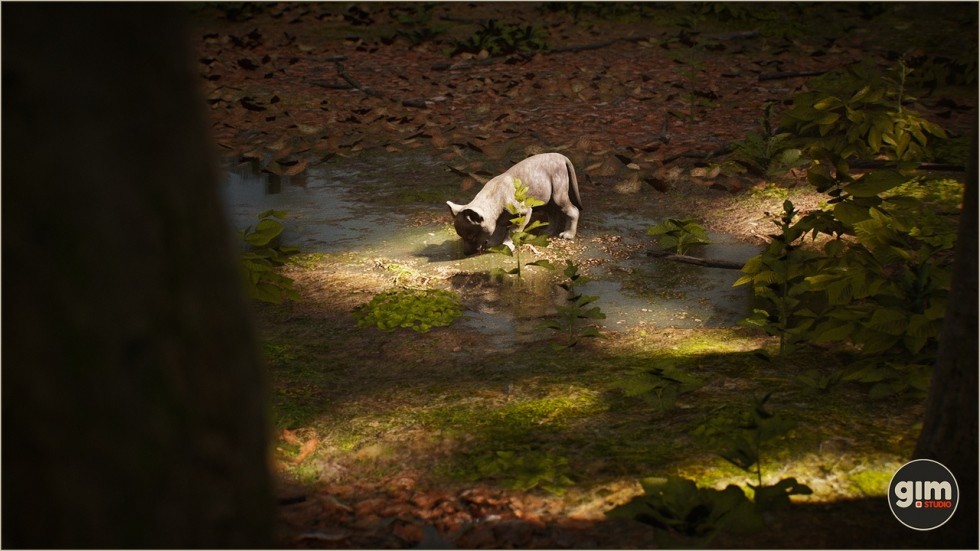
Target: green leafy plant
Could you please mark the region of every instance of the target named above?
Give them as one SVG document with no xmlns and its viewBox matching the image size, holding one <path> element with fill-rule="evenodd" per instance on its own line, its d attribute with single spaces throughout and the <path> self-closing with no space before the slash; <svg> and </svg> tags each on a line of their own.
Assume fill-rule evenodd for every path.
<svg viewBox="0 0 980 551">
<path fill-rule="evenodd" d="M 835 370 L 829 373 L 824 373 L 816 369 L 809 369 L 796 377 L 796 381 L 802 385 L 814 391 L 822 393 L 828 391 L 841 381 L 844 374 L 839 370 Z"/>
<path fill-rule="evenodd" d="M 964 44 L 965 47 L 958 51 L 943 56 L 929 55 L 916 60 L 912 77 L 914 83 L 921 86 L 965 85 L 976 84 L 978 79 L 977 44 Z"/>
<path fill-rule="evenodd" d="M 521 446 L 510 450 L 498 450 L 473 457 L 469 462 L 472 467 L 471 480 L 494 480 L 511 489 L 523 491 L 541 489 L 556 495 L 561 495 L 575 482 L 570 478 L 571 471 L 568 459 L 543 450 L 533 449 L 529 446 Z"/>
<path fill-rule="evenodd" d="M 566 333 L 567 337 L 567 347 L 571 348 L 577 344 L 581 338 L 595 338 L 600 336 L 598 329 L 594 326 L 581 327 L 579 320 L 599 320 L 607 318 L 600 307 L 592 305 L 600 297 L 593 295 L 586 295 L 580 292 L 578 288 L 588 283 L 590 279 L 578 273 L 579 266 L 567 260 L 563 274 L 567 279 L 558 285 L 568 293 L 566 305 L 558 307 L 558 319 L 545 322 L 543 327 Z"/>
<path fill-rule="evenodd" d="M 267 302 L 280 303 L 285 299 L 298 300 L 299 296 L 294 288 L 292 279 L 278 272 L 279 268 L 292 261 L 294 256 L 300 252 L 297 247 L 280 245 L 281 235 L 284 230 L 281 220 L 287 217 L 286 211 L 268 210 L 258 214 L 259 221 L 254 228 L 250 226 L 239 232 L 245 247 L 240 256 L 240 265 L 243 275 L 246 292 L 250 297 Z"/>
<path fill-rule="evenodd" d="M 761 132 L 749 132 L 745 139 L 734 144 L 734 160 L 756 175 L 773 178 L 783 175 L 791 169 L 809 164 L 809 160 L 803 155 L 803 151 L 796 144 L 792 132 L 777 132 L 772 123 L 772 113 L 775 103 L 769 101 L 764 108 L 764 115 L 760 120 Z"/>
<path fill-rule="evenodd" d="M 678 255 L 686 254 L 689 246 L 710 243 L 706 231 L 695 218 L 678 219 L 674 218 L 669 218 L 654 226 L 648 228 L 646 234 L 655 237 L 659 246 L 664 249 L 675 248 Z"/>
<path fill-rule="evenodd" d="M 804 146 L 812 158 L 821 159 L 829 153 L 841 159 L 870 159 L 881 154 L 891 160 L 914 161 L 924 158 L 929 136 L 945 138 L 947 133 L 938 125 L 929 121 L 907 106 L 916 100 L 908 95 L 906 85 L 911 70 L 902 60 L 898 67 L 884 74 L 869 62 L 850 65 L 842 71 L 834 71 L 809 80 L 806 85 L 811 90 L 793 97 L 793 107 L 785 113 L 782 127 L 803 139 Z"/>
<path fill-rule="evenodd" d="M 751 532 L 764 527 L 763 513 L 789 505 L 791 495 L 812 495 L 812 489 L 792 478 L 784 478 L 771 485 L 764 484 L 761 464 L 764 447 L 773 441 L 786 435 L 793 426 L 791 422 L 767 410 L 765 406 L 772 393 L 760 400 L 756 400 L 752 408 L 741 415 L 734 433 L 729 431 L 727 450 L 720 456 L 742 470 L 753 475 L 756 483 L 747 485 L 753 490 L 753 499 L 749 500 L 743 489 L 735 485 L 729 485 L 723 490 L 697 487 L 694 481 L 675 476 L 640 480 L 645 493 L 607 512 L 608 516 L 631 518 L 664 530 L 655 534 L 658 544 L 664 548 L 690 545 L 705 546 L 722 530 Z M 687 541 L 678 541 L 682 536 Z"/>
<path fill-rule="evenodd" d="M 626 20 L 630 18 L 643 17 L 648 10 L 648 6 L 642 3 L 608 2 L 603 1 L 595 2 L 586 2 L 575 1 L 571 2 L 550 2 L 544 3 L 538 8 L 541 13 L 568 13 L 573 16 L 573 20 L 577 25 L 581 18 L 586 17 L 604 20 Z"/>
<path fill-rule="evenodd" d="M 772 393 L 768 393 L 760 400 L 756 400 L 752 408 L 745 413 L 738 431 L 731 438 L 728 450 L 721 454 L 722 458 L 746 472 L 755 476 L 757 484 L 748 484 L 754 491 L 754 500 L 757 510 L 766 511 L 789 505 L 791 495 L 808 495 L 812 493 L 811 489 L 794 478 L 783 479 L 772 485 L 765 485 L 763 481 L 762 466 L 763 451 L 765 446 L 775 440 L 784 436 L 793 428 L 795 424 L 779 415 L 768 411 L 765 406 Z"/>
<path fill-rule="evenodd" d="M 780 357 L 800 343 L 822 344 L 846 340 L 859 350 L 862 356 L 843 376 L 827 374 L 811 382 L 826 389 L 841 379 L 872 384 L 871 395 L 877 397 L 907 390 L 925 390 L 928 368 L 934 361 L 948 296 L 950 255 L 955 239 L 956 222 L 938 214 L 919 200 L 905 195 L 881 196 L 869 194 L 879 205 L 862 209 L 854 201 L 848 209 L 841 209 L 842 202 L 831 210 L 809 213 L 793 223 L 794 211 L 786 210 L 779 224 L 781 231 L 762 254 L 749 260 L 743 268 L 744 275 L 735 284 L 753 283 L 754 293 L 763 304 L 744 323 L 761 327 L 772 335 L 780 335 Z M 822 233 L 839 236 L 824 243 L 822 249 L 803 248 L 803 237 Z"/>
<path fill-rule="evenodd" d="M 524 26 L 516 24 L 502 23 L 492 19 L 480 24 L 480 28 L 474 35 L 463 41 L 457 41 L 456 46 L 451 55 L 456 55 L 460 53 L 479 53 L 485 50 L 490 56 L 497 56 L 517 53 L 538 51 L 547 49 L 546 34 L 543 30 L 537 29 L 530 25 Z"/>
<path fill-rule="evenodd" d="M 862 63 L 812 80 L 811 90 L 794 98 L 794 107 L 784 116 L 784 127 L 813 161 L 808 171 L 808 181 L 829 196 L 827 208 L 807 213 L 794 221 L 787 209 L 769 248 L 742 268 L 746 275 L 735 284 L 753 283 L 755 294 L 766 304 L 745 321 L 780 336 L 781 355 L 802 341 L 818 344 L 845 341 L 855 346 L 862 354 L 845 373 L 824 375 L 808 382 L 827 388 L 839 379 L 869 383 L 872 397 L 907 390 L 922 390 L 928 379 L 925 375 L 934 358 L 948 293 L 950 259 L 957 223 L 945 214 L 957 208 L 922 200 L 929 188 L 938 199 L 948 186 L 926 185 L 914 169 L 926 153 L 930 138 L 946 138 L 945 130 L 916 114 L 906 88 L 910 70 L 904 62 L 887 74 Z M 856 173 L 851 168 L 854 159 L 890 159 L 885 167 Z M 830 237 L 820 249 L 803 247 L 803 237 Z"/>
<path fill-rule="evenodd" d="M 868 394 L 870 398 L 875 399 L 913 391 L 924 397 L 927 392 L 931 381 L 934 357 L 925 355 L 919 355 L 904 359 L 897 355 L 884 358 L 878 357 L 867 358 L 855 362 L 843 376 L 844 380 L 870 384 Z"/>
<path fill-rule="evenodd" d="M 702 386 L 702 380 L 678 368 L 671 361 L 660 361 L 653 364 L 634 368 L 624 377 L 617 380 L 613 386 L 622 390 L 625 396 L 632 397 L 640 397 L 659 411 L 665 411 L 673 407 L 679 397 L 683 394 L 692 392 Z"/>
<path fill-rule="evenodd" d="M 730 484 L 723 490 L 708 488 L 699 488 L 694 481 L 675 476 L 663 478 L 648 478 L 640 481 L 645 493 L 607 512 L 607 516 L 634 519 L 659 529 L 655 534 L 658 546 L 666 548 L 678 547 L 680 538 L 685 538 L 689 544 L 696 546 L 706 546 L 723 530 L 747 532 L 763 527 L 762 519 L 741 488 Z"/>
<path fill-rule="evenodd" d="M 811 290 L 823 293 L 828 306 L 824 321 L 814 328 L 814 341 L 819 343 L 837 340 L 850 340 L 859 346 L 865 355 L 879 354 L 899 346 L 904 356 L 909 357 L 919 353 L 936 342 L 941 330 L 949 287 L 949 268 L 936 260 L 949 254 L 953 245 L 955 226 L 952 222 L 925 209 L 914 208 L 918 216 L 896 210 L 869 209 L 870 218 L 853 225 L 856 239 L 843 254 L 824 262 L 819 273 L 806 277 Z"/>
<path fill-rule="evenodd" d="M 547 236 L 533 233 L 537 229 L 544 227 L 548 223 L 537 220 L 526 222 L 532 215 L 532 208 L 546 204 L 545 203 L 529 195 L 529 188 L 521 182 L 519 178 L 514 178 L 515 200 L 507 205 L 508 212 L 516 217 L 510 219 L 510 223 L 523 228 L 512 232 L 510 236 L 513 248 L 504 245 L 500 245 L 487 249 L 491 252 L 514 257 L 516 261 L 516 267 L 508 270 L 498 269 L 493 272 L 498 275 L 516 275 L 519 281 L 523 276 L 523 267 L 534 266 L 549 269 L 555 268 L 547 259 L 543 259 L 528 263 L 522 263 L 521 252 L 524 245 L 546 247 L 548 243 Z"/>
<path fill-rule="evenodd" d="M 811 288 L 806 279 L 810 272 L 806 266 L 820 255 L 800 247 L 802 238 L 806 233 L 806 229 L 792 223 L 798 214 L 790 200 L 783 202 L 783 214 L 776 224 L 780 231 L 770 236 L 771 242 L 760 255 L 750 258 L 742 268 L 744 275 L 735 281 L 733 286 L 752 284 L 755 296 L 761 304 L 744 320 L 744 324 L 761 328 L 771 335 L 779 336 L 778 357 L 783 358 L 807 337 L 809 329 L 814 325 L 816 315 L 804 304 L 801 296 Z"/>
<path fill-rule="evenodd" d="M 448 291 L 436 289 L 396 289 L 379 293 L 368 303 L 358 307 L 355 311 L 358 327 L 374 326 L 383 331 L 390 332 L 400 328 L 406 328 L 422 333 L 436 327 L 448 326 L 462 313 L 463 307 L 457 294 Z"/>
<path fill-rule="evenodd" d="M 397 31 L 397 36 L 404 38 L 413 46 L 417 46 L 426 42 L 432 42 L 438 37 L 444 34 L 445 30 L 440 28 L 423 27 L 418 29 L 402 30 Z"/>
</svg>

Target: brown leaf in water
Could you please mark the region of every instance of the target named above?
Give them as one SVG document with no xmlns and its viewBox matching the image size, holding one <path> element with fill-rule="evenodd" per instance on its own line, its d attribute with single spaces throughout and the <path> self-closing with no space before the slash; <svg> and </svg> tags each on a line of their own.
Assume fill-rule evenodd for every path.
<svg viewBox="0 0 980 551">
<path fill-rule="evenodd" d="M 302 159 L 286 170 L 283 173 L 284 176 L 295 176 L 305 171 L 308 166 L 308 159 Z"/>
</svg>

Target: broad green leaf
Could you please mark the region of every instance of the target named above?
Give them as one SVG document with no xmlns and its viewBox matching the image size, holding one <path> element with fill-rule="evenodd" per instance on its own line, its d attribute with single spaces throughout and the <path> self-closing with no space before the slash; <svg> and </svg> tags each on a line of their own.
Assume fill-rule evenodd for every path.
<svg viewBox="0 0 980 551">
<path fill-rule="evenodd" d="M 884 192 L 907 182 L 908 178 L 896 170 L 890 170 L 882 169 L 867 174 L 863 177 L 847 187 L 848 193 L 855 197 L 870 197 L 879 195 Z"/>
<path fill-rule="evenodd" d="M 819 111 L 822 111 L 830 109 L 835 109 L 842 106 L 843 102 L 839 99 L 835 97 L 828 97 L 814 104 L 813 108 Z"/>
<path fill-rule="evenodd" d="M 555 266 L 551 262 L 546 259 L 543 259 L 528 263 L 527 262 L 526 266 L 535 266 L 545 268 L 551 270 L 555 269 Z"/>
<path fill-rule="evenodd" d="M 869 84 L 863 87 L 862 89 L 857 92 L 850 98 L 849 102 L 852 103 L 860 101 L 867 96 L 871 89 L 871 85 Z"/>
<path fill-rule="evenodd" d="M 908 316 L 907 312 L 891 309 L 883 308 L 879 308 L 875 310 L 867 324 L 867 326 L 878 331 L 892 335 L 899 335 L 904 334 L 908 326 Z"/>
<path fill-rule="evenodd" d="M 814 118 L 814 122 L 822 127 L 826 127 L 828 128 L 840 118 L 840 114 L 835 112 L 823 112 L 823 113 Z"/>
<path fill-rule="evenodd" d="M 815 343 L 820 344 L 835 341 L 847 340 L 852 335 L 854 328 L 854 324 L 843 324 L 835 320 L 830 320 L 818 326 L 814 331 L 814 335 L 811 340 Z"/>
<path fill-rule="evenodd" d="M 846 201 L 835 204 L 833 211 L 835 217 L 846 225 L 851 226 L 857 223 L 871 218 L 867 208 L 855 204 L 852 202 Z"/>
</svg>

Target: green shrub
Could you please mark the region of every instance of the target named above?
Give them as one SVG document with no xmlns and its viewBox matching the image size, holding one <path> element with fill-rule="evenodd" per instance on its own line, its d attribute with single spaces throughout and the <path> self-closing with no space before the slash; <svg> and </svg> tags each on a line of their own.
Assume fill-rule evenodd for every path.
<svg viewBox="0 0 980 551">
<path fill-rule="evenodd" d="M 470 481 L 494 480 L 511 489 L 522 491 L 541 489 L 556 495 L 561 495 L 574 483 L 570 476 L 571 472 L 568 459 L 542 450 L 536 450 L 528 446 L 519 446 L 514 450 L 498 450 L 471 457 L 468 462 L 471 468 Z"/>
<path fill-rule="evenodd" d="M 613 387 L 621 389 L 626 397 L 640 397 L 657 410 L 661 412 L 671 408 L 682 394 L 690 393 L 701 387 L 703 383 L 701 379 L 687 373 L 673 365 L 673 363 L 667 361 L 633 368 L 627 375 L 614 382 Z"/>
<path fill-rule="evenodd" d="M 764 447 L 777 439 L 784 437 L 796 424 L 781 416 L 768 411 L 765 406 L 772 393 L 768 393 L 760 400 L 755 401 L 752 408 L 744 413 L 737 432 L 730 435 L 730 444 L 727 450 L 720 455 L 724 459 L 747 473 L 755 475 L 757 485 L 748 484 L 753 490 L 756 509 L 760 511 L 768 511 L 789 505 L 791 495 L 808 495 L 812 493 L 811 488 L 797 482 L 795 478 L 782 479 L 772 486 L 763 484 L 762 463 Z"/>
<path fill-rule="evenodd" d="M 783 175 L 791 169 L 805 165 L 809 163 L 790 132 L 777 132 L 771 122 L 775 102 L 768 102 L 765 107 L 763 116 L 760 120 L 761 132 L 749 132 L 744 140 L 734 143 L 734 160 L 756 175 L 773 178 Z"/>
<path fill-rule="evenodd" d="M 784 436 L 793 426 L 791 422 L 766 410 L 765 405 L 772 394 L 768 394 L 742 415 L 735 430 L 729 434 L 729 447 L 721 456 L 734 465 L 755 477 L 757 484 L 748 484 L 753 491 L 753 501 L 749 500 L 742 489 L 730 484 L 723 490 L 697 487 L 694 481 L 674 476 L 640 480 L 645 493 L 608 512 L 609 516 L 631 518 L 663 530 L 654 534 L 659 546 L 670 548 L 689 545 L 706 546 L 722 530 L 741 532 L 755 531 L 764 527 L 763 513 L 787 506 L 792 495 L 809 495 L 813 490 L 792 478 L 784 478 L 771 485 L 764 484 L 761 463 L 764 445 Z M 681 536 L 687 541 L 677 541 Z"/>
<path fill-rule="evenodd" d="M 807 82 L 811 91 L 797 95 L 783 122 L 791 137 L 813 161 L 808 171 L 808 181 L 829 196 L 826 209 L 799 216 L 787 200 L 779 230 L 764 253 L 747 261 L 737 285 L 752 283 L 760 305 L 746 321 L 780 337 L 780 356 L 800 343 L 822 344 L 842 340 L 855 346 L 862 354 L 846 373 L 802 378 L 805 383 L 824 390 L 841 379 L 869 383 L 874 397 L 910 390 L 923 390 L 928 381 L 928 366 L 933 363 L 948 293 L 952 249 L 956 233 L 955 218 L 958 188 L 943 181 L 927 181 L 915 173 L 916 162 L 927 158 L 930 138 L 946 138 L 945 130 L 914 112 L 905 87 L 911 70 L 902 62 L 897 69 L 884 74 L 868 64 L 857 64 Z M 889 158 L 889 165 L 861 174 L 851 172 L 852 159 Z M 806 236 L 829 236 L 820 249 L 803 246 Z"/>
<path fill-rule="evenodd" d="M 811 289 L 806 279 L 812 272 L 810 264 L 820 256 L 814 252 L 801 247 L 802 241 L 808 230 L 793 223 L 798 213 L 791 201 L 786 200 L 783 205 L 784 211 L 779 221 L 775 223 L 779 229 L 779 233 L 770 235 L 771 242 L 760 255 L 750 258 L 742 268 L 744 275 L 735 281 L 733 286 L 751 284 L 758 303 L 752 314 L 744 320 L 744 324 L 761 328 L 769 334 L 779 337 L 778 357 L 783 358 L 809 337 L 809 331 L 815 322 L 816 314 L 804 303 L 802 295 Z"/>
<path fill-rule="evenodd" d="M 915 100 L 907 94 L 906 83 L 911 71 L 903 61 L 896 69 L 883 73 L 869 62 L 850 65 L 842 71 L 833 71 L 807 81 L 808 91 L 793 97 L 793 107 L 785 113 L 782 125 L 787 131 L 799 137 L 811 158 L 820 159 L 829 155 L 833 159 L 872 159 L 879 155 L 898 161 L 917 161 L 925 158 L 929 135 L 946 139 L 946 132 L 905 105 Z"/>
<path fill-rule="evenodd" d="M 634 519 L 659 529 L 654 533 L 658 546 L 665 548 L 675 548 L 681 545 L 679 538 L 684 537 L 694 546 L 707 546 L 720 531 L 728 529 L 745 532 L 759 529 L 763 526 L 762 519 L 740 487 L 730 484 L 723 490 L 708 488 L 698 488 L 694 481 L 675 476 L 664 478 L 648 478 L 640 481 L 645 493 L 607 512 L 607 516 Z"/>
</svg>

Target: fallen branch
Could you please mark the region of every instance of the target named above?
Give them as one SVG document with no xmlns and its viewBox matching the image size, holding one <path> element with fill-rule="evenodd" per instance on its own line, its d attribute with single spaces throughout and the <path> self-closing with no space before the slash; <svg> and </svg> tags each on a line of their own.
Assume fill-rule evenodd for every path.
<svg viewBox="0 0 980 551">
<path fill-rule="evenodd" d="M 662 162 L 665 164 L 669 163 L 681 158 L 695 158 L 701 160 L 708 160 L 712 158 L 730 153 L 735 148 L 731 143 L 722 147 L 712 151 L 687 151 L 675 154 L 664 158 Z"/>
<path fill-rule="evenodd" d="M 372 97 L 384 98 L 385 96 L 381 93 L 372 89 L 362 85 L 347 73 L 342 63 L 336 61 L 335 65 L 340 77 L 348 83 L 355 89 L 359 90 Z"/>
<path fill-rule="evenodd" d="M 714 259 L 704 259 L 685 255 L 675 254 L 665 250 L 659 251 L 648 251 L 647 256 L 700 266 L 705 267 L 740 270 L 745 263 L 738 263 L 729 261 Z"/>
<path fill-rule="evenodd" d="M 790 71 L 760 74 L 757 80 L 762 81 L 784 79 L 800 77 L 818 76 L 823 74 L 827 71 L 821 70 L 808 70 L 806 71 Z"/>
</svg>

